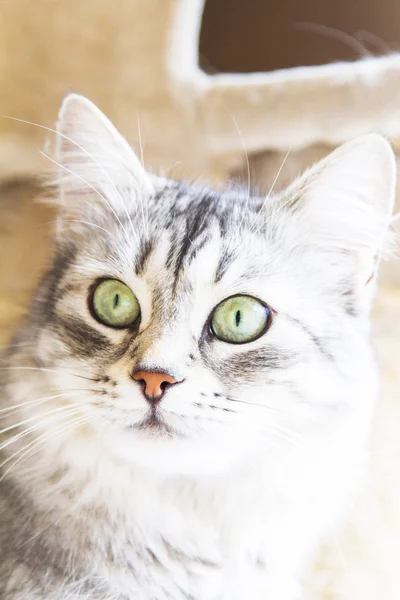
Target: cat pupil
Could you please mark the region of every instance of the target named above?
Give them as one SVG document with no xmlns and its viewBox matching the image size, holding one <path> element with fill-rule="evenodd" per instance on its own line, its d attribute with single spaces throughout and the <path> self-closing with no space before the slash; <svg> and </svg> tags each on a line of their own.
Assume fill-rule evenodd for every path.
<svg viewBox="0 0 400 600">
<path fill-rule="evenodd" d="M 113 308 L 116 309 L 119 303 L 119 294 L 115 294 L 113 304 Z"/>
<path fill-rule="evenodd" d="M 241 319 L 241 313 L 239 309 L 236 313 L 235 318 L 236 326 L 238 327 L 240 323 Z"/>
</svg>

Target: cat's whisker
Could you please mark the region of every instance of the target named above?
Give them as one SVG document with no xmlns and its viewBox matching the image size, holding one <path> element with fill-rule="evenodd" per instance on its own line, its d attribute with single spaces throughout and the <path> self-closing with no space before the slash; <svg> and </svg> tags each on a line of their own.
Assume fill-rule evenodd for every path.
<svg viewBox="0 0 400 600">
<path fill-rule="evenodd" d="M 297 422 L 290 425 L 290 427 L 283 423 L 279 423 L 275 421 L 264 424 L 257 421 L 256 423 L 252 423 L 252 427 L 254 427 L 259 430 L 264 431 L 269 434 L 271 434 L 276 431 L 279 431 L 283 435 L 288 435 L 291 439 L 299 441 L 303 441 L 307 438 L 305 435 L 293 427 L 299 426 Z"/>
<path fill-rule="evenodd" d="M 397 445 L 391 445 L 389 446 L 384 446 L 380 448 L 374 449 L 376 450 L 371 450 L 367 452 L 368 456 L 372 456 L 371 457 L 389 453 L 398 452 L 399 450 L 399 446 Z"/>
<path fill-rule="evenodd" d="M 128 233 L 118 215 L 114 208 L 112 206 L 110 202 L 106 199 L 104 195 L 99 192 L 96 188 L 85 179 L 81 176 L 64 165 L 47 155 L 42 151 L 40 151 L 42 155 L 46 158 L 51 162 L 68 173 L 80 180 L 91 189 L 92 189 L 97 196 L 102 200 L 111 211 L 124 232 L 126 239 L 127 243 L 129 243 L 129 237 Z M 136 237 L 135 231 L 133 232 L 135 236 Z"/>
<path fill-rule="evenodd" d="M 183 164 L 183 161 L 175 161 L 171 166 L 162 168 L 159 172 L 161 176 L 166 177 L 168 176 L 166 175 L 175 168 L 175 167 Z"/>
<path fill-rule="evenodd" d="M 0 115 L 0 117 L 34 126 L 48 131 L 57 135 L 73 144 L 88 156 L 101 171 L 105 176 L 113 188 L 120 200 L 126 212 L 127 216 L 132 228 L 132 233 L 136 238 L 136 233 L 133 227 L 133 224 L 125 203 L 118 189 L 107 172 L 98 160 L 85 148 L 68 136 L 55 129 L 30 121 L 6 115 Z M 127 233 L 115 211 L 111 208 L 112 211 L 121 225 L 126 234 L 128 241 L 129 239 Z M 71 171 L 71 174 L 77 176 L 76 174 Z"/>
<path fill-rule="evenodd" d="M 40 367 L 18 366 L 9 366 L 7 367 L 0 367 L 0 371 L 34 371 L 39 372 L 58 373 L 63 370 L 65 371 L 68 367 L 59 366 L 55 369 Z M 91 378 L 78 374 L 68 371 L 68 375 L 90 380 L 97 381 L 97 378 Z M 80 370 L 87 373 L 87 369 L 76 367 L 73 368 L 76 370 Z M 97 375 L 93 373 L 93 375 Z"/>
<path fill-rule="evenodd" d="M 0 451 L 4 450 L 7 447 L 30 434 L 41 429 L 46 426 L 50 425 L 57 419 L 47 418 L 50 414 L 57 418 L 60 412 L 64 416 L 68 416 L 81 413 L 81 406 L 78 404 L 62 407 L 49 411 L 43 414 L 39 414 L 36 416 L 9 427 L 0 431 L 0 435 L 11 430 L 16 428 L 29 421 L 41 419 L 41 420 L 8 439 L 4 443 L 0 444 Z"/>
<path fill-rule="evenodd" d="M 231 118 L 234 123 L 242 145 L 246 160 L 247 172 L 247 189 L 246 206 L 242 216 L 241 222 L 239 224 L 238 228 L 240 233 L 242 230 L 243 224 L 246 217 L 246 212 L 248 212 L 248 208 L 251 194 L 251 179 L 250 166 L 248 154 L 242 134 L 240 130 L 237 122 L 234 116 L 231 113 Z"/>
<path fill-rule="evenodd" d="M 339 29 L 321 24 L 317 23 L 297 21 L 293 24 L 293 28 L 297 29 L 308 30 L 320 34 L 325 37 L 335 39 L 351 49 L 356 53 L 358 59 L 367 57 L 372 55 L 371 54 L 359 39 Z"/>
<path fill-rule="evenodd" d="M 280 213 L 283 212 L 284 208 L 289 204 L 299 195 L 299 191 L 295 191 L 295 193 L 290 196 L 287 200 L 278 206 L 276 210 L 271 213 L 265 221 L 261 223 L 261 224 L 256 230 L 252 230 L 252 234 L 258 233 L 262 227 L 264 227 L 270 221 Z M 314 183 L 311 181 L 301 188 L 301 195 Z"/>
<path fill-rule="evenodd" d="M 0 465 L 0 470 L 2 468 L 16 457 L 22 454 L 27 450 L 33 446 L 36 446 L 41 440 L 49 435 L 49 433 L 54 433 L 58 428 L 53 429 L 53 428 L 49 431 L 45 431 L 44 433 L 37 437 L 26 445 L 21 448 L 5 459 Z M 88 418 L 81 415 L 80 414 L 79 419 L 84 418 Z M 65 424 L 63 422 L 63 427 Z M 1 483 L 2 478 L 0 478 Z"/>
<path fill-rule="evenodd" d="M 280 176 L 288 158 L 291 152 L 292 148 L 289 148 L 284 157 L 275 177 L 265 198 L 261 207 L 257 213 L 255 222 L 251 231 L 254 233 L 259 230 L 254 230 L 254 228 L 260 215 L 263 211 L 272 194 L 276 184 Z"/>
<path fill-rule="evenodd" d="M 71 375 L 78 378 L 93 382 L 98 383 L 99 381 L 99 379 L 85 376 L 77 374 L 71 373 L 69 374 Z"/>
<path fill-rule="evenodd" d="M 11 349 L 23 347 L 28 347 L 33 348 L 36 346 L 31 342 L 16 342 L 18 343 L 14 343 L 6 344 L 2 346 L 0 346 L 0 351 L 2 351 L 7 349 Z"/>
<path fill-rule="evenodd" d="M 250 232 L 254 234 L 259 232 L 261 228 L 265 226 L 271 218 L 279 214 L 287 204 L 289 204 L 297 196 L 290 197 L 287 201 L 282 204 L 272 213 L 267 220 L 262 222 L 260 226 L 256 230 L 255 226 L 267 203 L 270 198 L 276 184 L 284 166 L 288 158 L 292 148 L 289 148 L 275 177 L 261 207 L 256 216 L 256 220 Z"/>
<path fill-rule="evenodd" d="M 290 148 L 287 152 L 283 160 L 273 181 L 267 194 L 262 203 L 261 207 L 258 211 L 256 215 L 254 223 L 250 231 L 252 234 L 256 234 L 267 223 L 269 219 L 261 223 L 261 224 L 256 230 L 256 225 L 267 203 L 270 198 L 276 184 L 280 176 L 288 158 L 292 149 Z M 235 250 L 238 250 L 243 243 L 245 236 L 241 236 L 241 241 L 236 246 Z M 272 217 L 280 212 L 280 209 L 284 207 L 283 205 L 269 217 Z M 243 225 L 244 219 L 246 217 L 243 216 L 240 223 L 240 226 L 238 227 L 239 231 Z M 248 197 L 246 203 L 246 207 L 248 210 Z M 287 201 L 290 202 L 291 198 Z"/>
<path fill-rule="evenodd" d="M 146 236 L 149 237 L 149 220 L 148 205 L 146 202 L 146 219 L 144 212 L 144 204 L 142 196 L 139 194 L 140 203 L 143 225 L 144 231 L 146 232 Z M 143 169 L 145 169 L 144 158 L 144 145 L 142 141 L 141 129 L 140 125 L 139 116 L 137 113 L 137 124 L 138 136 L 140 152 L 140 158 Z"/>
<path fill-rule="evenodd" d="M 302 415 L 296 414 L 273 407 L 263 403 L 257 403 L 238 399 L 231 396 L 227 396 L 226 398 L 228 401 L 259 408 L 272 411 L 277 412 L 295 419 L 301 418 L 311 422 L 311 420 L 306 418 Z"/>
<path fill-rule="evenodd" d="M 16 366 L 9 366 L 7 367 L 0 367 L 0 371 L 33 371 L 40 372 L 55 373 L 59 373 L 60 369 L 61 368 L 53 369 L 41 367 Z M 73 376 L 76 374 L 72 373 L 68 373 Z"/>
<path fill-rule="evenodd" d="M 72 392 L 74 394 L 80 392 L 84 393 L 87 391 L 83 389 L 71 389 L 62 393 L 49 396 L 42 397 L 16 404 L 10 406 L 0 410 L 0 420 L 3 419 L 8 418 L 10 414 L 26 407 L 39 405 L 48 402 L 62 398 L 69 398 Z"/>
<path fill-rule="evenodd" d="M 375 50 L 383 54 L 389 55 L 394 51 L 393 47 L 377 35 L 367 30 L 357 30 L 354 35 L 354 39 L 361 43 L 366 51 L 365 43 L 375 46 Z"/>
<path fill-rule="evenodd" d="M 102 231 L 109 235 L 110 237 L 115 238 L 115 234 L 112 233 L 106 229 L 92 222 L 79 219 L 65 219 L 64 217 L 63 222 L 74 223 L 80 223 L 93 227 Z M 56 225 L 59 223 L 56 219 L 51 221 L 47 221 L 36 226 L 36 228 L 38 228 L 49 225 Z"/>
<path fill-rule="evenodd" d="M 67 405 L 59 406 L 43 413 L 39 411 L 34 416 L 28 417 L 18 422 L 8 426 L 0 430 L 0 436 L 8 432 L 21 427 L 23 425 L 33 422 L 37 420 L 49 416 L 47 415 L 55 414 L 64 410 L 73 405 L 78 406 L 80 405 L 76 403 L 68 403 Z M 73 393 L 65 397 L 74 397 L 83 395 L 85 391 Z"/>
<path fill-rule="evenodd" d="M 267 436 L 268 438 L 272 440 L 275 438 L 277 438 L 294 446 L 298 446 L 305 441 L 305 437 L 297 432 L 281 427 L 275 424 L 270 427 L 258 427 L 257 429 Z"/>
<path fill-rule="evenodd" d="M 46 432 L 15 453 L 0 464 L 0 469 L 1 469 L 18 455 L 19 457 L 3 474 L 0 478 L 0 484 L 5 477 L 13 471 L 18 464 L 32 456 L 40 450 L 40 448 L 46 445 L 46 441 L 50 441 L 56 434 L 60 435 L 71 430 L 75 429 L 82 424 L 93 420 L 93 417 L 88 416 L 74 418 L 61 428 L 56 428 Z"/>
<path fill-rule="evenodd" d="M 82 379 L 84 379 L 95 382 L 99 382 L 102 377 L 98 373 L 89 371 L 87 368 L 75 365 L 72 367 L 61 365 L 57 365 L 57 371 L 64 371 L 68 375 Z M 73 368 L 74 371 L 69 370 Z M 79 373 L 74 372 L 78 371 Z"/>
<path fill-rule="evenodd" d="M 141 128 L 140 123 L 139 116 L 137 113 L 137 125 L 138 135 L 140 154 L 140 159 L 143 169 L 145 169 L 144 156 L 144 145 L 142 141 Z"/>
<path fill-rule="evenodd" d="M 78 274 L 80 274 L 93 279 L 97 278 L 99 276 L 99 272 L 91 267 L 86 267 L 82 265 L 77 265 L 74 267 L 74 271 Z M 101 276 L 102 272 L 100 272 Z"/>
<path fill-rule="evenodd" d="M 268 425 L 263 425 L 258 421 L 251 421 L 249 425 L 252 430 L 256 430 L 266 434 L 272 439 L 275 436 L 290 442 L 292 444 L 299 444 L 307 438 L 303 434 L 298 431 L 288 427 L 283 424 L 275 422 L 268 423 Z M 297 415 L 293 415 L 290 413 L 283 413 L 295 417 L 297 420 Z M 243 401 L 242 404 L 249 404 L 253 406 L 252 403 L 248 403 Z M 271 407 L 265 406 L 268 409 L 275 410 Z M 255 404 L 256 407 L 261 405 Z M 264 409 L 264 405 L 260 407 Z M 238 411 L 238 414 L 243 414 Z"/>
<path fill-rule="evenodd" d="M 57 369 L 53 369 L 38 367 L 17 366 L 13 366 L 11 367 L 0 367 L 0 371 L 20 371 L 22 370 L 27 371 L 25 370 L 32 371 L 37 371 L 44 372 L 57 373 Z"/>
</svg>

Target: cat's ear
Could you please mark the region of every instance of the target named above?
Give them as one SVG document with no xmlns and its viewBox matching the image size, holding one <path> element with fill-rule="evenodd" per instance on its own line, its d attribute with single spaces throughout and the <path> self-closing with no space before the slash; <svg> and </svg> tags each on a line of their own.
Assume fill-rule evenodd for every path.
<svg viewBox="0 0 400 600">
<path fill-rule="evenodd" d="M 342 280 L 343 289 L 349 294 L 354 294 L 355 290 L 368 286 L 374 279 L 381 256 L 391 248 L 390 224 L 394 201 L 396 178 L 396 163 L 392 147 L 383 137 L 370 133 L 340 147 L 323 160 L 315 165 L 288 188 L 281 199 L 280 209 L 291 214 L 290 224 L 297 251 L 305 253 L 327 278 L 335 276 Z"/>
<path fill-rule="evenodd" d="M 108 119 L 94 104 L 85 97 L 75 94 L 70 94 L 64 100 L 58 115 L 56 144 L 55 149 L 55 161 L 59 168 L 58 186 L 62 208 L 62 218 L 74 217 L 82 214 L 90 204 L 98 212 L 103 210 L 121 213 L 126 209 L 126 203 L 129 197 L 130 204 L 136 198 L 141 202 L 145 196 L 153 193 L 152 183 L 134 152 Z"/>
</svg>

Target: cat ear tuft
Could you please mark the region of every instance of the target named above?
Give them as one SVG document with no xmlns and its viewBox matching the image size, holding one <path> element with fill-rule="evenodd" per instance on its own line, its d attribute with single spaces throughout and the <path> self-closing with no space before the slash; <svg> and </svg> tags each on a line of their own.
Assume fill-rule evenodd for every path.
<svg viewBox="0 0 400 600">
<path fill-rule="evenodd" d="M 84 211 L 84 202 L 97 203 L 98 207 L 106 211 L 110 209 L 117 212 L 124 210 L 125 202 L 140 196 L 140 200 L 153 192 L 151 181 L 133 150 L 108 119 L 94 104 L 85 97 L 75 94 L 70 94 L 64 99 L 58 116 L 55 161 L 59 168 L 59 178 L 58 183 L 64 212 L 78 214 Z"/>
<path fill-rule="evenodd" d="M 358 138 L 338 148 L 327 157 L 315 165 L 289 186 L 281 199 L 281 209 L 292 213 L 293 235 L 297 237 L 297 247 L 302 249 L 311 248 L 315 262 L 320 261 L 322 272 L 326 271 L 329 265 L 334 265 L 337 276 L 341 272 L 344 279 L 352 279 L 354 285 L 363 286 L 373 280 L 381 257 L 392 249 L 392 237 L 390 229 L 391 218 L 394 202 L 396 178 L 396 164 L 393 150 L 388 142 L 378 134 L 369 134 Z"/>
</svg>

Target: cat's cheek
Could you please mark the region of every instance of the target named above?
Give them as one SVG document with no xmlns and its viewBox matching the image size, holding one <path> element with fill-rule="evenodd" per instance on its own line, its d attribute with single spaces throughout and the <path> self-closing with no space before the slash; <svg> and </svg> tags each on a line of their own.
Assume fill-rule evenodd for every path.
<svg viewBox="0 0 400 600">
<path fill-rule="evenodd" d="M 57 334 L 48 328 L 44 328 L 39 334 L 36 349 L 36 357 L 38 361 L 44 364 L 64 359 L 70 355 L 67 347 L 63 341 Z"/>
</svg>

